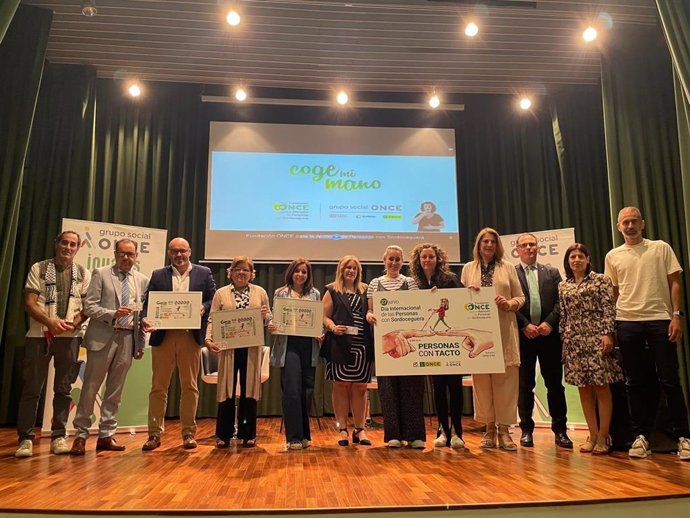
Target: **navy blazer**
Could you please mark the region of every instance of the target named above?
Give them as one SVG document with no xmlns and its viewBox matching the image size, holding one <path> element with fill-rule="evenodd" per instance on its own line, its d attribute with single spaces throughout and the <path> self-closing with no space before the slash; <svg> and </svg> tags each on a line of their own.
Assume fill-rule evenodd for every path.
<svg viewBox="0 0 690 518">
<path fill-rule="evenodd" d="M 540 323 L 546 321 L 557 334 L 558 328 L 560 316 L 560 310 L 558 294 L 558 286 L 562 280 L 559 270 L 557 268 L 537 263 L 537 275 L 541 305 L 541 314 Z M 515 266 L 517 273 L 525 298 L 525 303 L 516 313 L 517 320 L 519 328 L 522 329 L 531 322 L 530 315 L 530 299 L 528 283 L 521 262 Z"/>
<path fill-rule="evenodd" d="M 192 330 L 193 335 L 198 345 L 203 346 L 211 303 L 216 290 L 215 281 L 209 268 L 201 265 L 193 264 L 190 274 L 189 285 L 189 291 L 202 291 L 202 304 L 204 308 L 204 313 L 201 320 L 201 328 Z M 153 271 L 148 287 L 143 310 L 143 316 L 147 315 L 149 295 L 149 291 L 172 291 L 173 284 L 172 281 L 172 265 L 167 266 Z M 165 335 L 166 330 L 157 330 L 152 333 L 149 342 L 150 346 L 157 346 L 161 344 Z"/>
</svg>

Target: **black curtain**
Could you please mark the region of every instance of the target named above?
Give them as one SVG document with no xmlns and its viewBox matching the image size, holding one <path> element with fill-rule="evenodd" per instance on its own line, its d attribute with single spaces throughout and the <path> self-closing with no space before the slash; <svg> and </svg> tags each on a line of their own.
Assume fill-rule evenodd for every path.
<svg viewBox="0 0 690 518">
<path fill-rule="evenodd" d="M 8 408 L 17 400 L 11 388 L 17 385 L 17 375 L 12 360 L 17 342 L 26 330 L 17 335 L 8 323 L 13 321 L 11 316 L 18 307 L 23 312 L 23 299 L 20 291 L 12 291 L 11 287 L 25 266 L 14 261 L 14 252 L 20 220 L 20 208 L 25 161 L 43 69 L 43 64 L 52 17 L 52 12 L 42 9 L 23 5 L 18 9 L 3 39 L 5 20 L 9 23 L 10 13 L 15 11 L 9 5 L 2 8 L 0 23 L 0 39 L 0 113 L 0 205 L 2 212 L 0 223 L 0 338 L 0 353 L 4 359 L 0 373 L 0 417 L 8 415 Z M 46 237 L 39 231 L 44 242 Z M 21 316 L 19 320 L 23 325 L 24 320 Z"/>
</svg>

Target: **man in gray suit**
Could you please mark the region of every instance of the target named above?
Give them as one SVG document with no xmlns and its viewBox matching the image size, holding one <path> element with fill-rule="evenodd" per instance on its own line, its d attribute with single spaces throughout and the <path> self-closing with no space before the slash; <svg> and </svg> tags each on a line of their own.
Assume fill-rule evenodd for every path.
<svg viewBox="0 0 690 518">
<path fill-rule="evenodd" d="M 144 353 L 144 332 L 140 325 L 139 311 L 148 286 L 148 277 L 132 269 L 138 257 L 137 244 L 129 239 L 121 239 L 115 243 L 115 265 L 94 270 L 85 301 L 84 313 L 91 318 L 83 342 L 87 352 L 87 360 L 83 385 L 74 422 L 77 433 L 69 454 L 84 455 L 86 442 L 92 422 L 93 407 L 100 388 L 105 378 L 105 390 L 101 406 L 101 415 L 96 450 L 123 451 L 125 447 L 117 444 L 114 436 L 117 426 L 116 418 L 127 374 L 133 357 L 140 360 Z"/>
</svg>

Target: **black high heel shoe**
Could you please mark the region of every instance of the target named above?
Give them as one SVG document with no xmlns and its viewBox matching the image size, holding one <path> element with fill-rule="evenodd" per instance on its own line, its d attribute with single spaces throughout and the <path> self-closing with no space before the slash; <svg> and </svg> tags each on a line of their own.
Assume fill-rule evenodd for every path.
<svg viewBox="0 0 690 518">
<path fill-rule="evenodd" d="M 338 445 L 341 446 L 347 446 L 349 445 L 349 441 L 347 437 L 347 432 L 347 428 L 343 429 L 340 429 L 341 434 L 343 432 L 345 432 L 346 434 L 346 438 L 342 439 L 342 438 L 338 440 Z M 353 441 L 354 443 L 354 438 Z"/>
<path fill-rule="evenodd" d="M 363 430 L 362 428 L 355 428 L 355 429 L 352 434 L 352 442 L 355 444 L 360 444 L 364 446 L 371 446 L 371 443 L 372 444 L 370 440 L 366 438 L 361 439 L 360 440 L 359 435 Z"/>
</svg>

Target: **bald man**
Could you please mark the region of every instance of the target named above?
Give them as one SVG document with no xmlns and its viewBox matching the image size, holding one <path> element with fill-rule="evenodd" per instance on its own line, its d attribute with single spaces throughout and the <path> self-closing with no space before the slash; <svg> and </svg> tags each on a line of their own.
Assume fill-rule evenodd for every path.
<svg viewBox="0 0 690 518">
<path fill-rule="evenodd" d="M 148 426 L 149 437 L 142 448 L 146 452 L 160 447 L 169 387 L 173 371 L 177 367 L 181 389 L 179 414 L 181 423 L 183 447 L 187 449 L 194 449 L 198 445 L 195 439 L 196 427 L 196 415 L 199 394 L 197 382 L 200 367 L 201 351 L 205 337 L 209 310 L 216 288 L 210 269 L 190 262 L 191 248 L 187 240 L 177 236 L 169 242 L 167 253 L 171 264 L 152 273 L 149 285 L 149 291 L 202 292 L 201 329 L 155 330 L 145 317 L 142 321 L 143 329 L 151 333 L 150 344 L 152 348 L 152 385 L 149 397 Z M 147 315 L 148 303 L 148 291 L 147 293 L 143 315 Z"/>
</svg>

